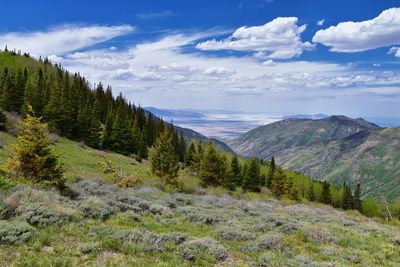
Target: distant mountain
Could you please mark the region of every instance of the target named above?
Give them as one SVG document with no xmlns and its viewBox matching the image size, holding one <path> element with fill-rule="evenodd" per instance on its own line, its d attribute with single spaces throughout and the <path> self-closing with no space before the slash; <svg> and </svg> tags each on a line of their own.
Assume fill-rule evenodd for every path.
<svg viewBox="0 0 400 267">
<path fill-rule="evenodd" d="M 354 119 L 343 116 L 332 116 L 319 120 L 306 119 L 288 119 L 256 128 L 229 142 L 230 147 L 239 154 L 248 157 L 256 156 L 267 160 L 272 156 L 276 157 L 277 162 L 287 168 L 307 174 L 316 179 L 322 180 L 326 179 L 338 185 L 345 181 L 354 184 L 360 181 L 363 186 L 364 195 L 375 197 L 386 196 L 391 199 L 400 196 L 400 128 L 382 128 L 363 119 Z"/>
<path fill-rule="evenodd" d="M 165 109 L 161 109 L 153 107 L 145 107 L 145 109 L 159 117 L 174 118 L 181 118 L 196 119 L 203 118 L 204 114 L 192 111 L 183 110 Z"/>
</svg>

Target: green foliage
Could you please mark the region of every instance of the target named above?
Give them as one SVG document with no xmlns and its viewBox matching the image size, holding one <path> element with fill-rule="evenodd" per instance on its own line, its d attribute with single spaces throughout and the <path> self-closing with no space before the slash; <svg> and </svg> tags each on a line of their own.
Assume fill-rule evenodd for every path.
<svg viewBox="0 0 400 267">
<path fill-rule="evenodd" d="M 325 181 L 321 184 L 323 185 L 321 194 L 320 198 L 320 202 L 324 203 L 325 204 L 331 204 L 332 202 L 331 186 L 329 182 Z"/>
<path fill-rule="evenodd" d="M 3 111 L 0 108 L 0 131 L 2 131 L 6 130 L 6 121 L 7 123 L 6 117 Z"/>
<path fill-rule="evenodd" d="M 243 189 L 249 191 L 255 192 L 259 192 L 261 188 L 260 168 L 259 161 L 257 158 L 252 158 L 254 159 L 251 159 L 244 175 L 243 185 Z"/>
<path fill-rule="evenodd" d="M 21 176 L 36 182 L 43 182 L 54 185 L 60 185 L 63 179 L 63 170 L 57 157 L 50 151 L 50 142 L 47 137 L 47 124 L 41 123 L 40 119 L 32 116 L 28 113 L 27 118 L 20 122 L 19 127 L 21 133 L 18 137 L 18 143 L 13 146 L 14 151 L 14 155 L 10 156 L 7 162 L 7 166 L 11 174 L 17 177 Z"/>
<path fill-rule="evenodd" d="M 150 150 L 150 156 L 151 162 L 152 172 L 163 180 L 166 184 L 174 184 L 175 180 L 178 175 L 179 167 L 179 159 L 173 146 L 173 138 L 171 129 L 166 128 L 156 140 L 154 145 Z"/>
<path fill-rule="evenodd" d="M 272 189 L 272 183 L 274 179 L 275 172 L 276 166 L 274 157 L 272 157 L 270 162 L 270 166 L 267 179 L 266 184 L 267 188 Z"/>
<path fill-rule="evenodd" d="M 22 222 L 11 222 L 0 220 L 0 244 L 2 243 L 11 244 L 17 242 L 25 242 L 32 238 L 33 235 L 35 231 L 33 227 L 32 228 L 29 224 Z"/>
<path fill-rule="evenodd" d="M 232 157 L 228 171 L 227 175 L 227 179 L 226 186 L 231 190 L 235 190 L 235 189 L 243 184 L 243 177 L 241 171 L 241 167 L 237 156 L 236 155 Z"/>
<path fill-rule="evenodd" d="M 208 186 L 210 185 L 215 186 L 223 186 L 226 178 L 226 173 L 227 168 L 226 163 L 226 157 L 218 152 L 215 148 L 212 142 L 209 142 L 203 155 L 201 160 L 199 177 L 203 185 Z"/>
<path fill-rule="evenodd" d="M 280 198 L 281 197 L 287 192 L 287 177 L 282 168 L 278 167 L 277 167 L 274 173 L 273 179 L 271 184 L 272 190 L 272 191 L 276 197 Z"/>
</svg>

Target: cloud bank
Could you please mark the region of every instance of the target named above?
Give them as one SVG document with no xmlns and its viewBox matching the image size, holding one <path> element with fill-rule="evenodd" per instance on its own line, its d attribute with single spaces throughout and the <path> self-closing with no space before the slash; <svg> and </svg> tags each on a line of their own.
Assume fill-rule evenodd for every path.
<svg viewBox="0 0 400 267">
<path fill-rule="evenodd" d="M 317 31 L 312 40 L 313 42 L 322 44 L 330 47 L 330 50 L 334 52 L 346 52 L 344 53 L 358 52 L 400 44 L 400 8 L 393 8 L 383 11 L 378 17 L 369 20 L 358 22 L 349 21 L 347 22 L 342 22 L 335 26 L 332 26 L 326 29 Z"/>
<path fill-rule="evenodd" d="M 306 25 L 297 26 L 298 19 L 295 17 L 279 17 L 261 26 L 245 27 L 241 27 L 234 31 L 230 37 L 222 40 L 216 40 L 214 39 L 199 43 L 196 48 L 206 51 L 217 50 L 224 50 L 247 51 L 262 52 L 265 57 L 276 59 L 288 59 L 302 54 L 304 50 L 309 50 L 313 48 L 313 45 L 309 42 L 301 42 L 301 34 L 306 29 Z"/>
</svg>

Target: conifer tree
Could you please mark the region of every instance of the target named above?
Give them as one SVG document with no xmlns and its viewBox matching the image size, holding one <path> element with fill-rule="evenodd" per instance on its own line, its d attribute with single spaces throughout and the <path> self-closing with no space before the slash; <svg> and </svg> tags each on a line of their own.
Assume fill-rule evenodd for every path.
<svg viewBox="0 0 400 267">
<path fill-rule="evenodd" d="M 287 177 L 287 182 L 286 193 L 288 197 L 289 198 L 293 200 L 298 201 L 300 200 L 300 196 L 299 192 L 298 187 L 294 184 L 293 177 Z"/>
<path fill-rule="evenodd" d="M 40 119 L 33 116 L 30 113 L 33 114 L 32 109 L 29 105 L 27 109 L 31 111 L 23 121 L 20 122 L 18 126 L 21 132 L 17 138 L 18 142 L 13 146 L 14 154 L 9 157 L 7 162 L 7 166 L 11 174 L 17 177 L 21 176 L 36 182 L 43 182 L 54 185 L 60 186 L 63 180 L 63 169 L 56 156 L 51 153 L 50 146 L 50 142 L 47 137 L 47 124 L 41 123 Z"/>
<path fill-rule="evenodd" d="M 108 149 L 112 149 L 112 138 L 111 140 L 113 121 L 113 114 L 110 110 L 107 115 L 103 131 L 102 136 L 101 144 L 103 148 Z"/>
<path fill-rule="evenodd" d="M 12 97 L 11 92 L 11 82 L 9 77 L 7 76 L 5 79 L 1 92 L 0 99 L 0 108 L 4 110 L 5 111 L 12 111 L 11 106 L 11 101 Z"/>
<path fill-rule="evenodd" d="M 314 190 L 314 186 L 313 182 L 311 182 L 307 190 L 307 199 L 310 201 L 314 202 L 316 199 L 315 191 Z"/>
<path fill-rule="evenodd" d="M 194 163 L 194 159 L 196 152 L 195 146 L 193 142 L 191 142 L 187 151 L 186 152 L 184 161 L 185 165 L 187 168 L 191 168 L 192 167 Z"/>
<path fill-rule="evenodd" d="M 88 145 L 94 148 L 99 148 L 100 146 L 101 138 L 101 134 L 100 113 L 100 104 L 99 100 L 96 100 L 93 106 L 90 122 L 88 130 L 88 135 L 85 141 L 87 145 Z"/>
<path fill-rule="evenodd" d="M 0 131 L 2 131 L 6 130 L 6 117 L 3 111 L 0 108 Z"/>
<path fill-rule="evenodd" d="M 182 134 L 183 133 L 180 133 L 179 138 L 179 145 L 178 149 L 179 153 L 178 152 L 180 162 L 182 162 L 183 164 L 185 157 L 186 147 L 186 143 L 184 138 Z"/>
<path fill-rule="evenodd" d="M 331 204 L 332 202 L 332 197 L 331 193 L 330 184 L 328 181 L 323 181 L 322 186 L 322 190 L 321 194 L 320 201 L 321 202 L 325 204 Z"/>
<path fill-rule="evenodd" d="M 353 198 L 351 190 L 349 186 L 344 182 L 343 185 L 342 205 L 343 210 L 352 209 L 353 205 Z"/>
<path fill-rule="evenodd" d="M 198 140 L 196 147 L 196 153 L 194 154 L 193 161 L 191 168 L 194 175 L 199 175 L 201 163 L 202 159 L 204 154 L 203 145 L 200 140 L 199 142 Z"/>
<path fill-rule="evenodd" d="M 220 154 L 215 148 L 212 142 L 210 141 L 207 146 L 201 159 L 199 177 L 202 184 L 206 186 L 210 185 L 213 186 L 221 186 L 224 184 L 226 177 L 226 158 Z"/>
<path fill-rule="evenodd" d="M 267 188 L 272 189 L 272 185 L 273 183 L 274 177 L 276 166 L 274 157 L 272 157 L 270 163 L 270 167 L 267 179 L 266 186 Z"/>
<path fill-rule="evenodd" d="M 240 166 L 239 161 L 236 155 L 234 155 L 231 160 L 228 173 L 227 182 L 226 184 L 229 189 L 231 190 L 235 190 L 235 188 L 242 185 L 243 183 L 243 177 L 242 175 Z"/>
<path fill-rule="evenodd" d="M 175 179 L 178 175 L 179 167 L 179 160 L 178 156 L 175 151 L 173 144 L 173 133 L 167 127 L 164 132 L 159 135 L 149 153 L 150 155 L 152 172 L 163 180 L 167 183 L 171 184 L 175 183 Z"/>
<path fill-rule="evenodd" d="M 145 130 L 143 129 L 140 135 L 140 136 L 138 144 L 138 154 L 140 158 L 142 158 L 146 159 L 148 156 L 147 143 L 147 139 Z M 173 141 L 172 140 L 172 144 L 174 148 L 174 154 L 177 154 L 174 145 Z M 171 132 L 171 136 L 173 136 L 172 134 Z"/>
<path fill-rule="evenodd" d="M 259 162 L 257 158 L 254 158 L 250 160 L 247 170 L 244 176 L 243 185 L 243 189 L 247 191 L 258 192 L 259 192 L 261 188 L 260 169 Z"/>
<path fill-rule="evenodd" d="M 362 203 L 361 196 L 362 192 L 361 191 L 361 187 L 360 183 L 358 183 L 355 190 L 354 195 L 354 206 L 353 208 L 360 211 L 361 213 Z"/>
<path fill-rule="evenodd" d="M 271 188 L 271 189 L 275 196 L 279 198 L 283 196 L 286 192 L 287 180 L 287 178 L 282 168 L 280 167 L 276 167 L 275 170 L 273 177 Z"/>
</svg>

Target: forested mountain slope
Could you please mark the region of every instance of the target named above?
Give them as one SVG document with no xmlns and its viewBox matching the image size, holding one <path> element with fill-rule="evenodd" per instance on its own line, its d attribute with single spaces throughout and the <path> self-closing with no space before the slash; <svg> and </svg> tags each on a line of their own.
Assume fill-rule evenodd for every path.
<svg viewBox="0 0 400 267">
<path fill-rule="evenodd" d="M 229 143 L 236 153 L 249 157 L 257 156 L 266 160 L 273 156 L 281 164 L 287 168 L 301 172 L 320 180 L 328 180 L 339 186 L 345 181 L 353 185 L 360 182 L 364 189 L 364 196 L 369 196 L 379 199 L 384 196 L 393 199 L 400 195 L 400 143 L 400 128 L 381 128 L 376 125 L 361 119 L 353 119 L 342 116 L 332 116 L 327 118 L 318 120 L 300 119 L 290 119 L 271 124 L 254 129 Z"/>
</svg>

